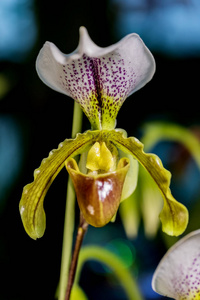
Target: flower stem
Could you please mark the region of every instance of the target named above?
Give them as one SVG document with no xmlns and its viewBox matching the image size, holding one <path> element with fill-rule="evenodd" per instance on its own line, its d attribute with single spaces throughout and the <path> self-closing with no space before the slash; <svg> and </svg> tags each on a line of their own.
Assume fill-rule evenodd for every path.
<svg viewBox="0 0 200 300">
<path fill-rule="evenodd" d="M 72 288 L 74 281 L 77 266 L 78 258 L 79 254 L 83 239 L 88 227 L 88 223 L 87 223 L 81 213 L 80 215 L 80 223 L 78 229 L 75 245 L 73 255 L 71 262 L 69 273 L 67 289 L 66 293 L 65 300 L 69 300 Z"/>
<path fill-rule="evenodd" d="M 75 217 L 75 194 L 70 178 L 68 180 L 67 191 L 66 202 L 65 221 L 64 225 L 63 244 L 62 253 L 61 266 L 60 279 L 58 293 L 58 299 L 60 300 L 64 300 L 67 287 L 69 267 L 70 265 L 72 247 L 73 241 L 73 237 Z M 72 128 L 72 137 L 74 138 L 77 133 L 81 132 L 82 124 L 82 111 L 79 104 L 75 102 L 74 105 L 73 121 Z"/>
<path fill-rule="evenodd" d="M 124 289 L 125 292 L 129 300 L 143 300 L 143 298 L 139 290 L 138 286 L 129 270 L 127 268 L 119 257 L 108 250 L 101 247 L 95 246 L 87 246 L 83 248 L 82 247 L 79 257 L 78 265 L 76 275 L 75 282 L 77 283 L 78 282 L 83 265 L 87 260 L 94 260 L 99 261 L 99 262 L 104 264 L 112 270 L 118 279 Z"/>
<path fill-rule="evenodd" d="M 74 102 L 74 110 L 73 115 L 72 132 L 72 138 L 75 138 L 76 134 L 81 132 L 82 128 L 82 122 L 83 112 L 79 104 L 80 103 Z"/>
</svg>

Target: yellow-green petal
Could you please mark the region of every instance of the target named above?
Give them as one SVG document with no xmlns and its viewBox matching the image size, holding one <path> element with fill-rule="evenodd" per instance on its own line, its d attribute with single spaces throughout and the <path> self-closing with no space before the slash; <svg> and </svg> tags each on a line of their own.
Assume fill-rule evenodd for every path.
<svg viewBox="0 0 200 300">
<path fill-rule="evenodd" d="M 122 152 L 124 151 L 119 150 L 119 157 L 124 157 L 128 158 L 130 163 L 130 167 L 127 173 L 122 191 L 121 202 L 131 196 L 131 195 L 135 190 L 137 186 L 138 176 L 138 171 L 139 167 L 138 162 L 132 155 Z"/>
<path fill-rule="evenodd" d="M 36 239 L 42 237 L 44 233 L 46 226 L 46 219 L 44 210 L 43 206 L 43 202 L 46 194 L 50 186 L 57 175 L 63 167 L 65 161 L 68 157 L 77 155 L 84 151 L 88 146 L 89 144 L 93 143 L 98 132 L 93 132 L 89 131 L 86 133 L 77 135 L 76 139 L 67 139 L 62 143 L 60 143 L 58 149 L 53 150 L 49 153 L 49 157 L 43 160 L 39 168 L 35 170 L 34 175 L 34 181 L 24 187 L 22 195 L 19 206 L 21 216 L 24 227 L 27 233 L 31 238 Z"/>
<path fill-rule="evenodd" d="M 170 189 L 171 173 L 164 168 L 160 159 L 156 155 L 152 154 L 146 154 L 143 150 L 143 144 L 137 139 L 133 137 L 128 138 L 124 137 L 122 133 L 114 131 L 110 131 L 110 138 L 115 145 L 120 149 L 125 152 L 130 153 L 138 160 L 149 173 L 154 180 L 161 192 L 163 196 L 164 201 L 164 205 L 162 210 L 160 214 L 160 218 L 162 223 L 162 227 L 163 231 L 170 235 L 178 236 L 183 233 L 187 226 L 188 222 L 188 212 L 185 206 L 175 200 L 171 193 Z"/>
</svg>

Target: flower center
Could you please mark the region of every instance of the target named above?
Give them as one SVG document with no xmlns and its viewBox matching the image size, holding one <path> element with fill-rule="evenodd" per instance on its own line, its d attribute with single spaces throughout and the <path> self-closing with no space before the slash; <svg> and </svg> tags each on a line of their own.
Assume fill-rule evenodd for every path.
<svg viewBox="0 0 200 300">
<path fill-rule="evenodd" d="M 98 142 L 96 142 L 90 149 L 88 153 L 86 167 L 91 171 L 103 171 L 107 172 L 112 170 L 115 165 L 115 161 L 113 156 L 111 152 L 103 141 L 101 144 Z"/>
</svg>

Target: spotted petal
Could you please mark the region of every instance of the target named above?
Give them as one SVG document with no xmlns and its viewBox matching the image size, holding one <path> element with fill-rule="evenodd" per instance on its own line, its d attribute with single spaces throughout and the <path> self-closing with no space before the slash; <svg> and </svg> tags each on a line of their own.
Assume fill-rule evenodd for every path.
<svg viewBox="0 0 200 300">
<path fill-rule="evenodd" d="M 154 274 L 152 282 L 152 286 L 155 291 L 160 294 L 177 300 L 196 300 L 200 299 L 200 229 L 189 234 L 183 238 L 178 242 L 168 251 L 159 264 Z"/>
<path fill-rule="evenodd" d="M 188 212 L 185 206 L 175 200 L 171 193 L 169 187 L 170 185 L 171 173 L 164 168 L 160 159 L 156 155 L 152 154 L 146 154 L 143 150 L 143 144 L 137 139 L 132 137 L 128 138 L 124 137 L 122 133 L 112 130 L 110 133 L 112 141 L 117 147 L 126 153 L 132 154 L 142 165 L 149 173 L 154 180 L 162 194 L 164 201 L 164 205 L 162 210 L 160 214 L 160 218 L 162 223 L 162 227 L 163 231 L 170 235 L 176 236 L 181 234 L 185 230 L 188 223 Z"/>
<path fill-rule="evenodd" d="M 83 152 L 90 144 L 94 142 L 97 132 L 88 132 L 84 134 L 79 134 L 76 139 L 65 140 L 64 142 L 59 145 L 58 149 L 50 152 L 49 157 L 43 160 L 40 167 L 34 171 L 34 181 L 24 187 L 19 207 L 22 220 L 25 229 L 29 236 L 34 239 L 39 238 L 43 235 L 45 230 L 46 224 L 46 219 L 44 210 L 43 206 L 44 198 L 50 186 L 57 175 L 63 167 L 65 161 L 68 157 L 77 155 Z"/>
<path fill-rule="evenodd" d="M 125 99 L 130 95 L 145 85 L 152 77 L 155 71 L 155 63 L 152 55 L 143 42 L 137 34 L 130 34 L 114 45 L 104 48 L 99 47 L 93 43 L 84 27 L 81 27 L 79 44 L 76 50 L 70 54 L 66 55 L 61 52 L 53 43 L 46 42 L 39 54 L 36 63 L 36 68 L 39 76 L 43 82 L 53 89 L 69 96 L 78 102 L 89 119 L 93 129 L 113 129 L 115 125 L 116 116 Z"/>
</svg>

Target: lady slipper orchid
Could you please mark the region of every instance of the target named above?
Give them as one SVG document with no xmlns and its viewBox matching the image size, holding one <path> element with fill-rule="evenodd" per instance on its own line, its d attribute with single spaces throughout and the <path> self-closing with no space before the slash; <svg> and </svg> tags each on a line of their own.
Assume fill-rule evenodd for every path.
<svg viewBox="0 0 200 300">
<path fill-rule="evenodd" d="M 196 300 L 200 299 L 200 230 L 196 230 L 183 238 L 174 245 L 165 255 L 159 264 L 154 274 L 152 282 L 152 286 L 154 290 L 159 294 L 178 300 Z"/>
<path fill-rule="evenodd" d="M 188 222 L 188 214 L 187 209 L 173 198 L 169 189 L 171 174 L 163 166 L 157 155 L 144 153 L 142 143 L 134 137 L 127 138 L 126 132 L 120 129 L 115 129 L 116 117 L 121 106 L 127 97 L 145 85 L 152 77 L 155 71 L 155 62 L 151 53 L 137 34 L 130 34 L 114 45 L 104 48 L 100 48 L 92 42 L 85 28 L 80 27 L 80 39 L 78 47 L 73 53 L 65 55 L 52 43 L 46 42 L 39 54 L 36 63 L 37 72 L 42 81 L 55 90 L 71 97 L 79 103 L 90 122 L 93 130 L 80 134 L 74 139 L 67 139 L 59 145 L 58 149 L 51 151 L 48 158 L 43 160 L 41 165 L 34 173 L 34 182 L 24 187 L 20 205 L 20 211 L 25 230 L 34 239 L 41 237 L 44 233 L 46 225 L 46 219 L 43 207 L 44 198 L 48 189 L 59 172 L 65 165 L 72 179 L 75 189 L 80 209 L 86 221 L 93 226 L 104 226 L 115 216 L 121 201 L 129 196 L 135 189 L 137 183 L 138 161 L 147 170 L 156 183 L 164 198 L 164 206 L 160 216 L 163 226 L 163 230 L 170 235 L 180 235 L 185 229 Z M 81 154 L 79 167 L 73 158 Z"/>
</svg>

